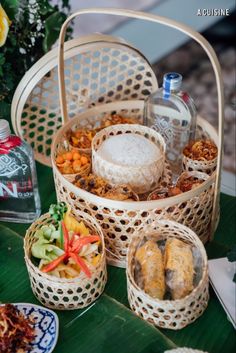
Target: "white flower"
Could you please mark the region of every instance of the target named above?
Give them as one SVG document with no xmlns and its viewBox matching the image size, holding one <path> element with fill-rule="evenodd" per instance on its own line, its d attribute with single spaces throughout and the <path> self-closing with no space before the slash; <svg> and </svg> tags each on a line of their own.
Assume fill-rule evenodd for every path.
<svg viewBox="0 0 236 353">
<path fill-rule="evenodd" d="M 26 54 L 26 50 L 23 48 L 19 48 L 19 52 L 22 54 Z"/>
</svg>

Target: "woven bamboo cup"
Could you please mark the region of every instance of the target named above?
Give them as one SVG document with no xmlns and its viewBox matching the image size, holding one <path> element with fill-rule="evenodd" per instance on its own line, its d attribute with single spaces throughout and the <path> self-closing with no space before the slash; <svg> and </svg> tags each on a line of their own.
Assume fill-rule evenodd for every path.
<svg viewBox="0 0 236 353">
<path fill-rule="evenodd" d="M 196 180 L 203 181 L 207 180 L 209 176 L 205 173 L 197 172 L 198 171 L 194 171 L 190 172 L 185 172 L 181 173 L 181 174 L 177 180 L 176 185 L 187 179 L 192 177 L 193 178 Z M 157 193 L 157 194 L 161 193 L 160 194 L 164 192 L 164 193 L 168 193 L 168 185 L 162 186 L 162 185 L 156 189 L 149 194 L 147 198 L 148 201 L 152 200 L 152 196 Z"/>
<path fill-rule="evenodd" d="M 182 173 L 177 180 L 177 184 L 181 184 L 182 181 L 183 183 L 186 179 L 191 178 L 196 179 L 194 180 L 204 181 L 208 179 L 209 177 L 209 175 L 205 173 L 197 171 L 192 171 L 190 172 L 186 171 Z"/>
<path fill-rule="evenodd" d="M 138 194 L 142 194 L 151 191 L 159 184 L 164 170 L 165 156 L 165 143 L 163 137 L 153 129 L 141 125 L 131 124 L 122 124 L 108 127 L 96 134 L 92 142 L 92 169 L 95 174 L 109 181 L 113 185 L 127 184 L 131 186 L 134 191 Z M 126 166 L 114 163 L 106 160 L 98 153 L 99 149 L 104 142 L 113 136 L 131 134 L 144 137 L 149 141 L 153 143 L 159 149 L 160 153 L 155 160 L 144 165 L 140 166 Z"/>
<path fill-rule="evenodd" d="M 80 177 L 86 176 L 90 173 L 91 169 L 91 157 L 92 156 L 88 155 L 89 161 L 89 163 L 80 167 L 77 173 L 67 174 L 62 174 L 68 181 L 73 182 L 78 174 L 79 175 L 82 176 Z M 71 149 L 67 141 L 63 138 L 60 144 L 58 144 L 57 149 L 57 150 L 54 155 L 56 159 L 56 157 L 61 153 L 65 151 L 68 152 L 71 150 Z M 59 172 L 61 172 L 60 169 L 60 167 L 57 163 L 56 165 L 57 167 Z"/>
<path fill-rule="evenodd" d="M 93 302 L 102 294 L 107 280 L 107 276 L 104 239 L 102 231 L 96 220 L 84 213 L 79 211 L 74 211 L 74 216 L 83 221 L 87 226 L 101 238 L 102 247 L 101 258 L 99 262 L 91 272 L 91 278 L 88 278 L 82 271 L 78 277 L 71 279 L 58 278 L 47 274 L 40 271 L 38 267 L 33 264 L 31 257 L 31 249 L 32 245 L 36 240 L 34 237 L 35 232 L 44 225 L 50 224 L 52 220 L 49 213 L 43 215 L 35 222 L 30 226 L 26 233 L 24 240 L 24 246 L 25 260 L 30 280 L 32 290 L 37 299 L 46 307 L 59 310 L 72 310 L 86 307 Z"/>
<path fill-rule="evenodd" d="M 206 173 L 206 174 L 210 175 L 216 170 L 217 164 L 217 157 L 212 160 L 208 161 L 202 161 L 194 160 L 190 158 L 183 155 L 182 166 L 183 164 L 183 169 L 190 172 L 193 171 L 197 171 Z"/>
<path fill-rule="evenodd" d="M 195 233 L 188 228 L 176 222 L 166 220 L 154 221 L 154 222 L 146 228 L 140 229 L 139 233 L 134 236 L 130 244 L 128 251 L 126 273 L 127 277 L 128 299 L 132 310 L 139 316 L 145 320 L 158 327 L 176 330 L 183 328 L 197 319 L 203 313 L 207 306 L 209 298 L 209 293 L 207 256 L 204 246 Z M 164 240 L 171 238 L 179 239 L 193 246 L 197 249 L 201 259 L 201 277 L 198 283 L 191 293 L 182 299 L 174 300 L 164 300 L 154 299 L 138 287 L 134 279 L 135 260 L 135 253 L 138 247 L 142 242 L 145 236 L 147 239 Z"/>
</svg>

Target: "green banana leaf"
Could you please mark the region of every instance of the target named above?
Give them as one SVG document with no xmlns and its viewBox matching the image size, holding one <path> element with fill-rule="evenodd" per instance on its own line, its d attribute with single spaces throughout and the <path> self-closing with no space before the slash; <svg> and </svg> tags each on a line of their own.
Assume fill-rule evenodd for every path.
<svg viewBox="0 0 236 353">
<path fill-rule="evenodd" d="M 203 315 L 193 323 L 182 330 L 174 331 L 155 328 L 136 316 L 129 308 L 127 296 L 125 270 L 108 266 L 108 282 L 103 295 L 89 307 L 83 310 L 65 311 L 58 311 L 60 326 L 59 340 L 55 349 L 55 353 L 138 353 L 157 353 L 176 347 L 189 347 L 202 350 L 211 353 L 234 352 L 236 345 L 236 336 L 232 325 L 227 319 L 226 315 L 214 292 L 210 289 L 210 299 L 208 307 Z M 23 237 L 29 225 L 0 222 L 0 302 L 27 302 L 39 304 L 33 294 L 31 290 L 23 255 Z M 221 219 L 213 242 L 209 243 L 206 247 L 209 259 L 225 256 L 235 241 L 235 228 L 234 217 L 236 200 L 232 197 L 221 194 Z M 50 168 L 37 164 L 40 192 L 42 204 L 42 213 L 47 212 L 50 204 L 56 202 L 52 173 Z"/>
<path fill-rule="evenodd" d="M 97 301 L 87 308 L 79 310 L 58 312 L 60 326 L 59 339 L 54 353 L 114 353 L 119 352 L 136 353 L 151 352 L 161 353 L 168 349 L 176 346 L 172 342 L 155 328 L 137 317 L 124 305 L 108 294 L 104 293 Z M 0 301 L 4 302 L 27 302 L 39 304 L 33 294 L 31 290 L 23 255 L 23 238 L 9 228 L 0 225 Z"/>
</svg>

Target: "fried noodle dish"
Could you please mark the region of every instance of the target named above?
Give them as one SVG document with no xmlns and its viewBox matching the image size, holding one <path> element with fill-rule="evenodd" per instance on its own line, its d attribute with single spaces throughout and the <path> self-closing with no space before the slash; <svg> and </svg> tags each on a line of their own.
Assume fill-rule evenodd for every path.
<svg viewBox="0 0 236 353">
<path fill-rule="evenodd" d="M 198 141 L 192 141 L 184 148 L 183 153 L 185 156 L 194 160 L 203 161 L 210 161 L 216 158 L 218 150 L 217 147 L 213 141 L 209 140 L 200 140 Z"/>
<path fill-rule="evenodd" d="M 10 304 L 5 305 L 0 307 L 0 353 L 22 353 L 26 352 L 30 347 L 30 343 L 35 339 L 34 333 L 33 322 L 30 318 L 26 318 L 14 305 Z"/>
</svg>

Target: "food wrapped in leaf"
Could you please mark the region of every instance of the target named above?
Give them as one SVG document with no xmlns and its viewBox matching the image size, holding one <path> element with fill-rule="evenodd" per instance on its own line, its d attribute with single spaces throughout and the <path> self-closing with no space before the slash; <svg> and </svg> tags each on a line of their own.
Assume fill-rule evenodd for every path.
<svg viewBox="0 0 236 353">
<path fill-rule="evenodd" d="M 138 262 L 140 266 L 140 277 L 138 281 L 141 285 L 146 293 L 155 298 L 163 299 L 165 292 L 165 283 L 164 268 L 163 255 L 156 242 L 152 240 L 148 240 L 140 247 L 136 250 L 135 258 Z"/>
<path fill-rule="evenodd" d="M 172 299 L 180 299 L 184 297 L 190 293 L 193 289 L 194 268 L 193 257 L 190 245 L 178 239 L 174 238 L 171 238 L 166 240 L 164 259 L 166 275 L 166 282 L 171 294 Z"/>
</svg>

